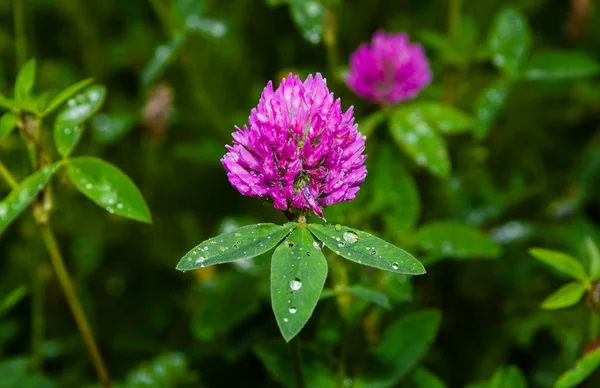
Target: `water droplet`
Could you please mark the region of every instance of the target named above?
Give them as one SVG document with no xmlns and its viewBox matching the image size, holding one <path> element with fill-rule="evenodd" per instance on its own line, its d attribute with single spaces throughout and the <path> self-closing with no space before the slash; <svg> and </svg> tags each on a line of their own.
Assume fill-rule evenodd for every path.
<svg viewBox="0 0 600 388">
<path fill-rule="evenodd" d="M 292 243 L 287 243 L 287 247 L 289 248 L 293 248 L 294 246 L 294 244 Z"/>
<path fill-rule="evenodd" d="M 288 322 L 288 318 L 284 318 L 283 320 L 286 324 Z"/>
<path fill-rule="evenodd" d="M 336 237 L 336 241 L 338 241 L 338 242 L 342 240 L 338 237 Z"/>
<path fill-rule="evenodd" d="M 339 242 L 338 247 L 343 247 L 346 245 L 344 243 L 340 243 Z"/>
<path fill-rule="evenodd" d="M 324 243 L 321 241 L 314 241 L 313 243 L 313 247 L 316 249 L 320 250 L 324 247 Z"/>
<path fill-rule="evenodd" d="M 117 209 L 123 209 L 123 204 L 121 203 L 119 203 L 116 205 Z"/>
<path fill-rule="evenodd" d="M 358 239 L 358 237 L 355 233 L 349 232 L 344 232 L 343 237 L 344 239 L 347 243 L 352 244 L 356 243 Z"/>
<path fill-rule="evenodd" d="M 394 270 L 398 270 L 399 268 L 399 264 L 397 262 L 393 262 L 395 263 L 392 263 L 392 267 Z"/>
<path fill-rule="evenodd" d="M 208 251 L 209 247 L 208 248 L 207 246 L 203 248 L 203 251 Z"/>
<path fill-rule="evenodd" d="M 195 264 L 200 264 L 204 262 L 205 260 L 205 258 L 203 257 L 199 257 L 199 258 L 195 260 Z"/>
<path fill-rule="evenodd" d="M 371 255 L 376 255 L 376 251 L 374 250 L 372 250 L 371 253 Z"/>
<path fill-rule="evenodd" d="M 351 387 L 353 384 L 353 380 L 349 377 L 347 377 L 345 378 L 343 383 L 345 387 Z"/>
<path fill-rule="evenodd" d="M 289 313 L 291 314 L 295 314 L 297 312 L 297 308 L 293 307 L 290 307 L 289 309 Z"/>
<path fill-rule="evenodd" d="M 310 256 L 310 252 L 308 252 L 307 251 L 306 256 Z"/>
<path fill-rule="evenodd" d="M 87 183 L 85 186 L 85 188 L 89 190 L 93 188 L 93 185 L 91 183 Z"/>
<path fill-rule="evenodd" d="M 340 229 L 341 231 L 341 225 L 340 224 L 336 224 L 335 227 L 335 229 L 339 231 Z"/>
<path fill-rule="evenodd" d="M 302 285 L 302 282 L 298 279 L 294 279 L 289 282 L 290 289 L 293 291 L 297 291 L 301 289 Z"/>
<path fill-rule="evenodd" d="M 236 243 L 235 245 L 234 243 L 233 248 L 238 249 L 239 247 Z"/>
</svg>

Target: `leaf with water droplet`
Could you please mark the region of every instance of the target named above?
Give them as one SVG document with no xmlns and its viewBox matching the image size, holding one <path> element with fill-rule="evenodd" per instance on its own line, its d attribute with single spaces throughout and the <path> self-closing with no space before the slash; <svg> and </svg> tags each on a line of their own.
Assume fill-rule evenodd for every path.
<svg viewBox="0 0 600 388">
<path fill-rule="evenodd" d="M 439 176 L 447 176 L 451 168 L 446 144 L 442 136 L 437 133 L 421 112 L 413 109 L 410 106 L 397 108 L 393 112 L 391 118 L 389 127 L 391 135 L 398 145 L 414 160 L 416 164 L 427 169 L 432 173 Z"/>
<path fill-rule="evenodd" d="M 0 233 L 2 233 L 8 226 L 33 200 L 41 191 L 61 165 L 59 162 L 55 164 L 42 168 L 21 182 L 18 187 L 12 190 L 5 199 L 0 202 Z"/>
<path fill-rule="evenodd" d="M 151 223 L 151 215 L 147 205 L 142 195 L 132 180 L 114 165 L 100 159 L 92 157 L 78 157 L 67 160 L 67 170 L 68 176 L 72 183 L 87 197 L 110 213 L 146 223 Z"/>
<path fill-rule="evenodd" d="M 359 285 L 351 286 L 346 288 L 346 292 L 373 303 L 389 310 L 391 307 L 388 297 L 383 293 L 375 289 L 370 288 Z"/>
<path fill-rule="evenodd" d="M 425 225 L 418 230 L 416 234 L 416 239 L 421 248 L 429 254 L 447 258 L 462 259 L 474 259 L 497 258 L 501 253 L 500 247 L 496 244 L 484 233 L 476 229 L 461 223 L 453 221 L 441 221 L 429 223 Z"/>
<path fill-rule="evenodd" d="M 297 227 L 283 244 L 278 246 L 273 255 L 271 265 L 271 296 L 273 310 L 281 332 L 284 338 L 288 342 L 299 333 L 309 319 L 320 297 L 327 275 L 328 268 L 325 257 L 321 251 L 313 246 L 314 239 L 308 230 L 304 227 Z M 302 286 L 295 290 L 297 284 L 293 287 L 290 281 L 298 281 Z M 306 253 L 298 258 L 299 247 Z M 293 244 L 290 249 L 289 244 Z"/>
<path fill-rule="evenodd" d="M 194 33 L 198 33 L 203 36 L 209 38 L 221 38 L 225 36 L 228 30 L 227 26 L 224 21 L 212 19 L 202 18 L 196 15 L 190 15 L 187 19 L 185 24 L 186 30 Z"/>
<path fill-rule="evenodd" d="M 0 117 L 0 140 L 7 136 L 15 129 L 17 124 L 18 118 L 13 112 L 7 112 Z"/>
<path fill-rule="evenodd" d="M 407 252 L 379 238 L 365 232 L 343 226 L 338 231 L 333 225 L 313 224 L 309 224 L 310 231 L 330 249 L 346 259 L 359 263 L 388 271 L 412 275 L 424 274 L 425 270 L 422 264 L 415 258 Z M 345 244 L 340 248 L 338 239 L 343 239 L 344 233 L 354 233 L 357 237 L 357 241 L 352 244 Z M 394 263 L 398 266 L 395 269 Z"/>
<path fill-rule="evenodd" d="M 176 268 L 182 271 L 191 270 L 211 265 L 220 264 L 255 257 L 271 250 L 278 244 L 290 233 L 290 229 L 295 227 L 296 223 L 287 223 L 283 226 L 269 223 L 263 223 L 246 226 L 217 236 L 203 242 L 191 250 L 181 259 Z"/>
<path fill-rule="evenodd" d="M 148 89 L 166 70 L 177 58 L 185 40 L 185 33 L 178 33 L 170 42 L 161 45 L 156 48 L 152 57 L 147 63 L 141 74 L 141 82 L 144 89 Z"/>
<path fill-rule="evenodd" d="M 318 44 L 321 40 L 325 15 L 325 9 L 319 0 L 307 0 L 297 1 L 290 1 L 290 14 L 295 24 L 301 31 L 305 40 L 313 44 Z"/>
<path fill-rule="evenodd" d="M 504 71 L 510 75 L 516 75 L 519 70 L 528 56 L 532 40 L 531 33 L 526 16 L 519 9 L 511 7 L 506 7 L 499 11 L 494 20 L 490 30 L 490 35 L 488 39 L 488 47 L 492 56 L 491 59 L 495 66 Z"/>
<path fill-rule="evenodd" d="M 581 52 L 562 50 L 544 50 L 533 55 L 523 72 L 523 78 L 528 80 L 545 81 L 570 80 L 594 76 L 600 71 L 600 64 L 592 58 Z"/>
<path fill-rule="evenodd" d="M 510 93 L 509 85 L 504 79 L 500 79 L 480 92 L 479 96 L 476 98 L 474 107 L 477 124 L 474 132 L 477 139 L 481 140 L 485 138 L 491 126 L 493 125 L 500 115 L 502 111 Z"/>
<path fill-rule="evenodd" d="M 106 88 L 102 85 L 93 85 L 68 100 L 66 105 L 57 115 L 55 125 L 70 126 L 81 124 L 92 117 L 100 109 L 104 102 L 106 97 Z"/>
<path fill-rule="evenodd" d="M 368 388 L 380 388 L 396 386 L 413 368 L 426 353 L 428 348 L 435 338 L 441 322 L 441 314 L 435 310 L 423 310 L 407 314 L 395 322 L 388 326 L 381 339 L 379 348 L 370 354 L 367 363 L 364 376 L 357 382 L 357 386 Z"/>
<path fill-rule="evenodd" d="M 70 86 L 62 91 L 55 97 L 50 101 L 46 107 L 43 112 L 43 116 L 47 115 L 56 109 L 66 101 L 84 88 L 88 86 L 93 82 L 93 78 L 89 78 L 78 82 Z"/>
<path fill-rule="evenodd" d="M 475 120 L 468 114 L 456 108 L 437 102 L 419 102 L 411 104 L 410 109 L 420 113 L 427 122 L 443 134 L 458 134 L 470 131 L 475 125 Z"/>
</svg>

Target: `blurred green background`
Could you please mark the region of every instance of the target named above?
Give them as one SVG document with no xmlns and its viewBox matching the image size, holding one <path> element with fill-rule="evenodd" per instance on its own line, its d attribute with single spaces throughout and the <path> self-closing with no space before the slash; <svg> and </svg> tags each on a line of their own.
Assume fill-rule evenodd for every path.
<svg viewBox="0 0 600 388">
<path fill-rule="evenodd" d="M 109 88 L 104 109 L 88 123 L 85 135 L 75 155 L 96 155 L 122 168 L 140 188 L 152 212 L 153 224 L 147 225 L 112 216 L 78 194 L 62 172 L 54 180 L 54 228 L 113 380 L 124 386 L 188 387 L 247 386 L 294 386 L 289 357 L 269 304 L 269 257 L 181 274 L 174 267 L 187 251 L 210 236 L 255 222 L 285 223 L 283 215 L 256 199 L 241 196 L 230 186 L 220 162 L 235 125 L 243 125 L 269 79 L 277 82 L 290 71 L 302 76 L 320 71 L 345 109 L 353 104 L 360 131 L 370 130 L 367 146 L 369 174 L 355 202 L 324 209 L 328 221 L 371 231 L 414 254 L 426 264 L 428 274 L 411 279 L 347 264 L 348 284 L 364 286 L 388 297 L 381 303 L 344 293 L 322 300 L 301 335 L 307 373 L 314 377 L 311 386 L 360 385 L 355 378 L 369 375 L 368 354 L 387 341 L 395 363 L 386 368 L 400 371 L 381 386 L 437 387 L 422 374 L 435 373 L 448 387 L 493 386 L 493 376 L 512 364 L 531 387 L 548 387 L 575 362 L 593 337 L 594 314 L 584 303 L 559 311 L 541 310 L 540 302 L 568 279 L 535 261 L 526 251 L 532 245 L 562 250 L 586 261 L 585 236 L 600 241 L 600 131 L 600 92 L 595 61 L 600 61 L 600 15 L 593 0 L 469 0 L 373 1 L 181 0 L 12 0 L 0 2 L 0 92 L 9 96 L 22 59 L 35 57 L 39 66 L 36 90 L 55 93 L 88 76 Z M 380 108 L 352 94 L 342 82 L 349 55 L 377 30 L 406 33 L 426 49 L 435 80 L 417 99 L 440 102 L 458 108 L 474 120 L 473 130 L 445 137 L 453 170 L 440 177 L 419 166 L 395 143 L 385 120 L 370 128 Z M 44 280 L 42 368 L 30 368 L 32 307 L 29 294 L 0 316 L 0 386 L 79 387 L 96 385 L 93 369 L 31 216 L 25 214 L 0 237 L 0 298 L 30 280 L 35 267 Z M 497 66 L 489 38 L 506 5 L 516 17 L 501 32 L 525 53 L 517 70 Z M 428 337 L 408 331 L 385 332 L 405 316 L 426 308 L 440 311 L 442 323 Z M 0 158 L 20 181 L 31 173 L 24 147 L 16 134 L 0 141 Z M 540 62 L 561 71 L 519 74 L 521 68 L 535 68 L 534 56 L 548 49 L 565 54 L 556 63 Z M 23 5 L 24 41 L 16 39 L 14 9 Z M 337 309 L 346 297 L 350 304 L 350 315 L 342 320 Z M 318 15 L 307 19 L 303 3 L 317 3 Z M 9 193 L 9 185 L 0 181 L 0 198 Z M 416 335 L 425 343 L 407 345 Z M 334 290 L 331 274 L 326 287 Z M 51 130 L 43 137 L 51 144 Z"/>
</svg>

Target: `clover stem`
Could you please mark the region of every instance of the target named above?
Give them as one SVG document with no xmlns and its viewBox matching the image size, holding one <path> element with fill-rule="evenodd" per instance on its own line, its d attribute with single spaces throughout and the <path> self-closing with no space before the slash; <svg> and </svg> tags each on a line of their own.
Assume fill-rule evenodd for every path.
<svg viewBox="0 0 600 388">
<path fill-rule="evenodd" d="M 107 370 L 82 307 L 75 292 L 74 287 L 55 237 L 49 224 L 45 224 L 39 225 L 42 236 L 47 249 L 53 266 L 71 309 L 81 335 L 87 346 L 99 379 L 104 388 L 108 388 L 112 386 Z"/>
<path fill-rule="evenodd" d="M 25 63 L 27 56 L 27 44 L 25 36 L 24 6 L 24 0 L 13 0 L 13 8 L 14 30 L 15 36 L 16 54 L 16 63 L 18 69 Z"/>
<path fill-rule="evenodd" d="M 304 388 L 305 386 L 303 371 L 302 362 L 302 357 L 301 352 L 299 334 L 290 342 L 290 347 L 292 355 L 293 364 L 297 382 L 297 388 Z"/>
<path fill-rule="evenodd" d="M 18 187 L 18 183 L 2 162 L 0 160 L 0 174 L 4 180 L 8 183 L 12 190 L 13 189 L 17 187 Z"/>
</svg>

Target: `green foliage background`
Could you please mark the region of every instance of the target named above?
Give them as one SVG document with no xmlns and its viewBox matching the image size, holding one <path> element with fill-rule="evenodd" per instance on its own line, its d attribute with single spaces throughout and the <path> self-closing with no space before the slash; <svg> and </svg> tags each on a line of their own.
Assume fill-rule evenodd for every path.
<svg viewBox="0 0 600 388">
<path fill-rule="evenodd" d="M 596 61 L 600 61 L 600 12 L 590 8 L 583 17 L 573 10 L 586 1 L 518 0 L 379 1 L 331 0 L 319 4 L 328 10 L 324 38 L 319 41 L 321 20 L 299 23 L 304 1 L 248 0 L 132 0 L 126 1 L 24 0 L 26 45 L 15 40 L 12 6 L 21 0 L 0 2 L 0 92 L 10 95 L 21 49 L 38 60 L 37 90 L 55 92 L 90 76 L 108 88 L 104 110 L 92 120 L 74 156 L 94 154 L 118 166 L 136 182 L 152 211 L 152 225 L 136 223 L 111 215 L 80 196 L 62 171 L 56 178 L 54 228 L 113 379 L 123 386 L 294 386 L 290 356 L 273 317 L 269 297 L 269 256 L 181 274 L 173 268 L 191 247 L 219 233 L 255 222 L 285 223 L 283 215 L 254 199 L 240 196 L 229 184 L 220 162 L 235 125 L 243 125 L 269 79 L 277 81 L 291 71 L 302 75 L 321 72 L 345 109 L 353 104 L 360 131 L 369 131 L 367 146 L 369 175 L 356 200 L 324 210 L 328 221 L 371 231 L 416 255 L 426 266 L 428 274 L 411 279 L 348 264 L 343 293 L 335 288 L 336 270 L 331 270 L 322 299 L 301 336 L 309 387 L 344 385 L 433 387 L 440 386 L 549 387 L 574 364 L 593 337 L 596 320 L 584 303 L 559 311 L 543 311 L 539 304 L 568 278 L 542 265 L 526 252 L 534 245 L 571 253 L 587 266 L 586 236 L 600 242 L 600 139 L 598 129 L 600 102 Z M 95 384 L 95 374 L 31 217 L 26 215 L 4 232 L 0 241 L 0 298 L 30 281 L 32 256 L 44 279 L 44 377 L 30 368 L 32 307 L 27 293 L 5 312 L 0 306 L 0 386 L 78 387 Z M 396 142 L 403 125 L 401 119 L 379 120 L 378 107 L 353 95 L 342 82 L 350 53 L 377 30 L 406 33 L 426 47 L 435 81 L 417 99 L 453 105 L 465 114 L 466 130 L 442 132 L 452 168 L 447 175 L 423 168 Z M 0 158 L 20 181 L 30 174 L 26 152 L 17 134 L 0 141 Z M 503 11 L 514 23 L 503 29 L 511 65 L 500 65 L 491 32 Z M 1 197 L 9 193 L 9 186 L 0 181 Z M 545 55 L 548 49 L 565 55 L 558 58 Z M 158 109 L 154 117 L 146 113 L 150 104 Z M 50 127 L 43 137 L 51 143 Z M 338 368 L 342 353 L 345 369 Z"/>
</svg>

